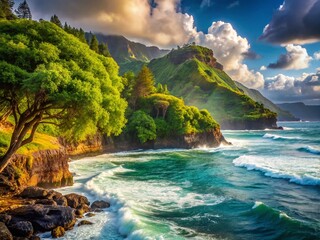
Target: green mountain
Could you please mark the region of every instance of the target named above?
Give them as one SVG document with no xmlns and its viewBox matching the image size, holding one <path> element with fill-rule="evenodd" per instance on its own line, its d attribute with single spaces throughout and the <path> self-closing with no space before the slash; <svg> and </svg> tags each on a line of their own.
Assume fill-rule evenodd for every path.
<svg viewBox="0 0 320 240">
<path fill-rule="evenodd" d="M 250 98 L 237 85 L 223 70 L 223 66 L 213 57 L 213 51 L 207 48 L 193 45 L 188 45 L 172 51 L 164 57 L 152 60 L 148 66 L 153 72 L 157 83 L 168 84 L 168 88 L 173 95 L 183 98 L 187 105 L 193 105 L 199 108 L 208 110 L 211 114 L 220 124 L 223 129 L 260 129 L 276 127 L 276 114 Z"/>
<path fill-rule="evenodd" d="M 147 46 L 140 43 L 133 42 L 129 40 L 122 36 L 111 35 L 95 34 L 99 42 L 107 43 L 109 48 L 110 53 L 115 60 L 116 60 L 120 67 L 120 75 L 130 70 L 138 72 L 145 63 L 150 61 L 156 58 L 162 57 L 167 54 L 170 50 L 162 50 L 157 47 L 153 46 Z"/>
<path fill-rule="evenodd" d="M 318 105 L 305 105 L 305 104 L 301 102 L 297 102 L 295 103 L 289 103 L 277 104 L 279 107 L 288 111 L 294 115 L 295 117 L 299 118 L 304 121 L 320 121 L 320 106 Z"/>
<path fill-rule="evenodd" d="M 271 101 L 263 96 L 259 91 L 254 89 L 250 89 L 246 87 L 242 84 L 238 82 L 235 82 L 238 88 L 242 90 L 243 90 L 243 92 L 255 101 L 265 105 L 263 106 L 276 113 L 277 113 L 277 119 L 280 121 L 298 121 L 299 119 L 294 116 L 289 112 L 285 110 L 282 109 Z"/>
</svg>

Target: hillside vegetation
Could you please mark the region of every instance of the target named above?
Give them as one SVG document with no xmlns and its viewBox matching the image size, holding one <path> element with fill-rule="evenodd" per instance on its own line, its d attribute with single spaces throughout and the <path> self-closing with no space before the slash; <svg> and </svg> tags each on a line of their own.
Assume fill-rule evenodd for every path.
<svg viewBox="0 0 320 240">
<path fill-rule="evenodd" d="M 190 45 L 179 49 L 171 51 L 169 54 L 161 58 L 152 60 L 149 65 L 155 76 L 156 81 L 162 84 L 167 84 L 169 89 L 172 94 L 178 97 L 182 97 L 187 104 L 197 106 L 197 107 L 207 109 L 223 128 L 257 128 L 259 124 L 261 128 L 270 127 L 276 123 L 276 113 L 272 112 L 261 104 L 256 102 L 246 95 L 240 90 L 232 79 L 222 70 L 223 68 L 215 59 L 211 50 L 198 46 Z M 254 123 L 259 121 L 261 124 Z"/>
<path fill-rule="evenodd" d="M 254 89 L 250 89 L 246 87 L 242 84 L 238 82 L 235 82 L 239 89 L 240 89 L 247 95 L 255 101 L 260 103 L 264 105 L 265 107 L 274 112 L 277 113 L 277 117 L 278 121 L 295 121 L 300 120 L 294 116 L 288 111 L 282 109 L 278 106 L 272 102 L 268 99 L 263 96 L 259 91 Z"/>
</svg>

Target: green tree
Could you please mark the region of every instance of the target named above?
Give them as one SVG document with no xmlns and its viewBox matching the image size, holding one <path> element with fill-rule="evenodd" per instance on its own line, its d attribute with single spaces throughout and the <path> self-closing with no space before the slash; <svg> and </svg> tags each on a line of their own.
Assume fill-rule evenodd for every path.
<svg viewBox="0 0 320 240">
<path fill-rule="evenodd" d="M 15 12 L 19 19 L 20 18 L 27 19 L 31 20 L 32 18 L 31 10 L 30 9 L 27 2 L 25 1 L 27 0 L 25 0 L 19 5 L 17 10 L 15 10 Z"/>
<path fill-rule="evenodd" d="M 156 133 L 157 129 L 155 122 L 152 117 L 147 114 L 143 111 L 139 110 L 139 111 L 134 112 L 130 119 L 129 118 L 129 123 L 127 127 L 127 130 L 131 136 L 133 136 L 139 140 L 142 144 L 148 141 L 156 139 L 157 135 Z"/>
<path fill-rule="evenodd" d="M 93 35 L 90 42 L 90 49 L 96 52 L 97 53 L 99 53 L 99 43 L 95 35 Z"/>
<path fill-rule="evenodd" d="M 12 111 L 12 115 L 14 119 L 14 127 L 10 144 L 5 154 L 0 157 L 0 173 L 9 162 L 12 155 L 22 146 L 31 142 L 39 124 L 54 125 L 61 129 L 61 134 L 69 139 L 80 140 L 91 134 L 95 134 L 98 130 L 108 135 L 119 135 L 126 122 L 125 116 L 126 102 L 119 96 L 123 87 L 121 79 L 118 75 L 118 66 L 112 58 L 107 58 L 90 50 L 88 45 L 82 43 L 76 38 L 68 34 L 56 25 L 46 21 L 37 22 L 24 20 L 26 21 L 0 21 L 0 102 Z"/>
<path fill-rule="evenodd" d="M 12 11 L 12 9 L 14 5 L 14 1 L 12 0 L 0 0 L 0 19 L 4 19 L 11 20 L 15 19 L 15 17 Z"/>
<path fill-rule="evenodd" d="M 99 54 L 100 54 L 107 57 L 111 57 L 108 47 L 107 43 L 103 44 L 105 43 L 99 43 L 98 47 L 99 49 Z"/>
<path fill-rule="evenodd" d="M 51 18 L 50 21 L 51 22 L 62 28 L 62 24 L 60 20 L 57 15 L 54 14 Z"/>
<path fill-rule="evenodd" d="M 155 91 L 154 82 L 154 77 L 151 71 L 147 66 L 143 66 L 136 78 L 135 84 L 133 88 L 132 95 L 132 100 L 134 108 L 135 108 L 136 104 L 136 102 L 139 98 L 144 97 L 149 95 Z"/>
</svg>

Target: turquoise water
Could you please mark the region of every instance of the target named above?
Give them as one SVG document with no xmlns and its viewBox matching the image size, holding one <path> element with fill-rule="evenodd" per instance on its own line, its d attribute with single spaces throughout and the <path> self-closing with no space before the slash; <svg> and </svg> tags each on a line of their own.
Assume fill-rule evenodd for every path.
<svg viewBox="0 0 320 240">
<path fill-rule="evenodd" d="M 90 200 L 103 199 L 111 201 L 112 207 L 90 219 L 96 224 L 89 226 L 82 226 L 67 233 L 65 239 L 320 239 L 320 123 L 283 123 L 284 131 L 267 130 L 263 131 L 223 131 L 225 138 L 232 142 L 234 146 L 224 146 L 214 149 L 201 148 L 192 150 L 176 150 L 139 151 L 104 155 L 75 161 L 70 164 L 71 171 L 75 173 L 75 186 L 60 190 L 64 193 L 76 192 L 86 195 Z"/>
</svg>

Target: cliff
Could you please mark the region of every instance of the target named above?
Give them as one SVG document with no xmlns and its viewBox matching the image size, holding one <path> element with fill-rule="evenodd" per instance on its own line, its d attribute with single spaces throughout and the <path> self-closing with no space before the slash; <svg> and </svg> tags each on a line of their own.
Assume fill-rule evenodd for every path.
<svg viewBox="0 0 320 240">
<path fill-rule="evenodd" d="M 6 169 L 0 175 L 0 196 L 13 194 L 28 186 L 58 187 L 60 187 L 73 184 L 73 177 L 69 170 L 68 163 L 69 158 L 65 149 L 61 148 L 60 149 L 50 150 L 43 150 L 27 155 L 18 154 L 14 155 Z"/>
</svg>

